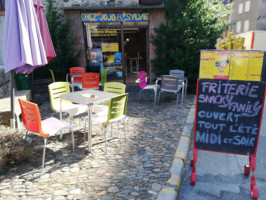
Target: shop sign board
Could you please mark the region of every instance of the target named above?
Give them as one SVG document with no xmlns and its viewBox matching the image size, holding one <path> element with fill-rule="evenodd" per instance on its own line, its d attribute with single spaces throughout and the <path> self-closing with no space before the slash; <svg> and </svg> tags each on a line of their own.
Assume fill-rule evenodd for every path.
<svg viewBox="0 0 266 200">
<path fill-rule="evenodd" d="M 206 79 L 218 79 L 233 80 L 256 81 L 266 81 L 266 66 L 265 51 L 230 50 L 232 51 L 216 50 L 202 50 L 201 52 L 200 65 L 200 69 L 199 78 Z"/>
<path fill-rule="evenodd" d="M 196 115 L 194 137 L 194 149 L 214 151 L 218 152 L 239 154 L 246 155 L 256 155 L 256 150 L 258 142 L 261 122 L 265 91 L 265 83 L 256 81 L 221 80 L 209 79 L 198 79 Z"/>
<path fill-rule="evenodd" d="M 90 30 L 91 36 L 92 37 L 104 37 L 102 36 L 108 37 L 113 36 L 117 36 L 117 31 L 115 30 L 111 30 L 106 29 L 102 30 Z"/>
<path fill-rule="evenodd" d="M 149 13 L 147 12 L 82 12 L 81 15 L 82 21 L 85 22 L 145 22 L 149 21 Z"/>
</svg>

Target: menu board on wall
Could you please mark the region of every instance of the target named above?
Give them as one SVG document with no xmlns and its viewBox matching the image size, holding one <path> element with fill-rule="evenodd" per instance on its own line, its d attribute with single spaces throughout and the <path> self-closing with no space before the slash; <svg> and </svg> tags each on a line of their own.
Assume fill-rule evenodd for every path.
<svg viewBox="0 0 266 200">
<path fill-rule="evenodd" d="M 265 87 L 265 83 L 254 81 L 217 80 L 213 79 L 198 79 L 196 115 L 194 138 L 194 148 L 203 150 L 207 150 L 227 153 L 231 153 L 247 155 L 252 155 L 256 154 L 257 142 L 258 142 L 261 119 L 264 100 Z"/>
<path fill-rule="evenodd" d="M 265 81 L 265 75 L 261 74 L 263 70 L 266 70 L 265 53 L 262 51 L 249 51 L 241 50 L 243 51 L 235 50 L 228 51 L 224 50 L 201 50 L 200 67 L 200 73 L 199 78 L 206 79 L 221 79 L 253 81 Z"/>
</svg>

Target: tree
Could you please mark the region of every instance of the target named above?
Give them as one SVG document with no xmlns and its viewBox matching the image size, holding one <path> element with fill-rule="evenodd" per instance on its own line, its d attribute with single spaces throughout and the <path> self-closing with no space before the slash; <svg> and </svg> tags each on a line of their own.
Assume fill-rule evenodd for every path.
<svg viewBox="0 0 266 200">
<path fill-rule="evenodd" d="M 194 92 L 196 87 L 196 81 L 198 77 L 200 58 L 200 50 L 205 49 L 214 49 L 217 38 L 221 37 L 222 33 L 228 29 L 230 25 L 227 21 L 231 11 L 231 5 L 225 5 L 219 0 L 165 0 L 165 15 L 166 23 L 161 25 L 155 30 L 156 34 L 152 40 L 155 47 L 155 53 L 156 57 L 152 62 L 155 75 L 159 75 L 168 74 L 170 69 L 180 69 L 185 71 L 190 83 L 189 88 L 190 92 Z"/>
<path fill-rule="evenodd" d="M 57 9 L 57 8 L 53 0 L 48 0 L 47 4 L 46 13 L 46 17 L 49 28 L 50 33 L 56 53 L 56 57 L 52 60 L 49 62 L 47 66 L 53 70 L 55 74 L 60 75 L 64 75 L 69 72 L 69 68 L 78 66 L 78 59 L 80 55 L 80 51 L 76 52 L 76 50 L 74 47 L 74 39 L 70 31 L 69 22 L 64 20 L 63 16 L 60 13 Z"/>
</svg>

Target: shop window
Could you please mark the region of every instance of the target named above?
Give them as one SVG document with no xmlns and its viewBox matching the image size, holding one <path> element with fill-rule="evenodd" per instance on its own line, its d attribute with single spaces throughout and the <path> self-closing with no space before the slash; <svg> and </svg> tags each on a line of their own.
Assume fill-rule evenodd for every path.
<svg viewBox="0 0 266 200">
<path fill-rule="evenodd" d="M 249 20 L 245 20 L 244 25 L 244 32 L 247 32 L 249 29 Z"/>
<path fill-rule="evenodd" d="M 240 33 L 241 29 L 241 21 L 238 21 L 236 25 L 236 33 Z"/>
<path fill-rule="evenodd" d="M 113 78 L 121 78 L 123 69 L 122 68 L 122 53 L 121 36 L 120 23 L 110 23 L 101 22 L 99 23 L 86 23 L 87 41 L 88 52 L 87 63 L 88 63 L 86 71 L 93 72 L 100 72 L 101 69 L 106 68 L 108 69 L 108 77 Z"/>
<path fill-rule="evenodd" d="M 238 9 L 238 14 L 242 14 L 243 12 L 243 3 L 240 3 Z"/>
<path fill-rule="evenodd" d="M 246 1 L 245 4 L 245 12 L 249 12 L 250 8 L 250 1 Z"/>
</svg>

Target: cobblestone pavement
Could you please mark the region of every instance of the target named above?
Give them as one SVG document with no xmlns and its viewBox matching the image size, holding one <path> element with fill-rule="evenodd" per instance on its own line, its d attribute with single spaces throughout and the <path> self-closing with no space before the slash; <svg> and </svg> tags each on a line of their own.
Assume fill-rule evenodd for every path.
<svg viewBox="0 0 266 200">
<path fill-rule="evenodd" d="M 101 126 L 93 123 L 93 140 L 92 154 L 88 154 L 88 143 L 84 141 L 84 124 L 83 120 L 85 115 L 74 118 L 75 134 L 75 154 L 73 155 L 71 151 L 71 138 L 70 133 L 65 133 L 61 142 L 58 136 L 49 138 L 47 147 L 44 174 L 41 174 L 41 166 L 43 141 L 41 137 L 31 135 L 34 157 L 30 160 L 18 166 L 5 170 L 0 176 L 0 199 L 53 199 L 57 200 L 64 199 L 101 199 L 105 200 L 114 199 L 156 199 L 160 190 L 164 185 L 170 176 L 170 169 L 182 130 L 184 126 L 189 109 L 192 105 L 194 100 L 194 96 L 188 96 L 183 106 L 179 104 L 177 109 L 175 106 L 175 96 L 167 95 L 161 102 L 158 108 L 153 106 L 153 97 L 151 92 L 145 91 L 141 99 L 141 103 L 137 104 L 138 91 L 138 87 L 131 87 L 126 89 L 129 94 L 129 98 L 126 122 L 127 139 L 125 140 L 121 122 L 119 135 L 115 124 L 113 128 L 113 136 L 108 135 L 108 153 L 105 155 L 104 141 Z M 43 119 L 51 116 L 52 112 L 49 102 L 49 97 L 47 93 L 36 93 L 33 100 L 41 102 L 40 111 Z M 68 116 L 64 116 L 64 120 L 69 120 Z M 110 127 L 107 132 L 110 133 Z"/>
</svg>

